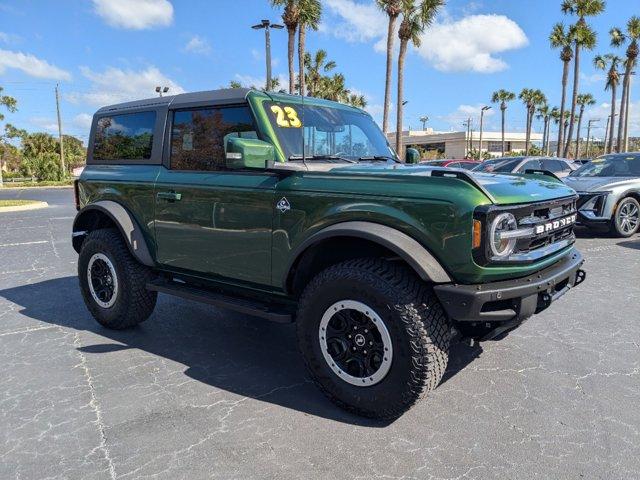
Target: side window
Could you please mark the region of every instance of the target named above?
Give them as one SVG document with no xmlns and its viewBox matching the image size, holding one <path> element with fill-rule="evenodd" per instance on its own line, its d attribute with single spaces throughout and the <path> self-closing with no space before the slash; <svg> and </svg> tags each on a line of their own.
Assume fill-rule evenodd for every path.
<svg viewBox="0 0 640 480">
<path fill-rule="evenodd" d="M 235 106 L 233 107 L 207 108 L 175 111 L 173 115 L 170 162 L 171 169 L 180 170 L 212 171 L 225 169 L 225 140 L 230 136 L 257 138 L 257 134 L 253 125 L 253 119 L 247 106 Z"/>
<path fill-rule="evenodd" d="M 558 173 L 563 171 L 565 167 L 564 163 L 557 160 L 556 160 L 547 159 L 542 161 L 542 168 L 553 173 Z"/>
<path fill-rule="evenodd" d="M 93 159 L 102 161 L 115 160 L 147 160 L 151 158 L 156 113 L 152 111 L 127 114 L 107 116 L 98 119 L 94 138 Z"/>
<path fill-rule="evenodd" d="M 537 170 L 541 169 L 540 161 L 538 160 L 529 160 L 519 168 L 518 173 L 523 173 L 527 170 Z"/>
<path fill-rule="evenodd" d="M 461 166 L 460 162 L 452 162 L 447 165 L 447 167 L 452 168 L 460 168 Z"/>
</svg>

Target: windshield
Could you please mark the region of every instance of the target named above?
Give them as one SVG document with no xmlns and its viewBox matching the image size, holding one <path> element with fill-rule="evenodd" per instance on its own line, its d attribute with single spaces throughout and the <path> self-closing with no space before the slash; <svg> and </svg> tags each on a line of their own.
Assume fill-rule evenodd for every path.
<svg viewBox="0 0 640 480">
<path fill-rule="evenodd" d="M 614 155 L 597 158 L 582 166 L 571 174 L 572 177 L 640 177 L 640 154 L 625 154 L 621 155 Z"/>
<path fill-rule="evenodd" d="M 369 115 L 353 110 L 321 106 L 267 102 L 265 106 L 268 118 L 275 131 L 286 158 L 290 160 L 302 160 L 304 143 L 304 157 L 310 161 L 315 158 L 341 161 L 380 160 L 397 160 L 397 156 L 391 148 L 382 132 Z"/>
<path fill-rule="evenodd" d="M 484 172 L 493 172 L 510 173 L 521 161 L 521 159 L 513 160 L 507 160 L 501 159 L 499 160 L 493 160 L 485 161 L 481 164 L 474 168 L 473 167 L 473 171 Z"/>
</svg>

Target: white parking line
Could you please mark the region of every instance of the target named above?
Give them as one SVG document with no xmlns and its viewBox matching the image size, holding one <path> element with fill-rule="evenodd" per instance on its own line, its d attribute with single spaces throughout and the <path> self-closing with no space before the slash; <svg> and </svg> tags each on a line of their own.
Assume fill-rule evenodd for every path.
<svg viewBox="0 0 640 480">
<path fill-rule="evenodd" d="M 21 246 L 24 245 L 45 244 L 50 242 L 49 241 L 35 241 L 31 242 L 14 243 L 0 244 L 0 247 Z"/>
</svg>

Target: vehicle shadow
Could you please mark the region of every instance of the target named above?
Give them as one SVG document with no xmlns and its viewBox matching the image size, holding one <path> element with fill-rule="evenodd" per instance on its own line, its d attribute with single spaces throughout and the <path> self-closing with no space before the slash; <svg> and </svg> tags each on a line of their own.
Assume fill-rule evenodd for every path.
<svg viewBox="0 0 640 480">
<path fill-rule="evenodd" d="M 577 238 L 587 239 L 604 238 L 611 238 L 612 236 L 610 232 L 605 229 L 598 229 L 592 228 L 594 229 L 583 227 L 577 227 L 573 230 Z"/>
<path fill-rule="evenodd" d="M 117 331 L 107 329 L 95 322 L 86 309 L 79 291 L 77 277 L 71 276 L 43 281 L 0 291 L 0 296 L 21 307 L 20 313 L 34 319 L 63 327 L 94 333 L 110 341 L 77 349 L 92 356 L 129 349 L 137 349 L 186 365 L 185 375 L 215 388 L 293 409 L 312 415 L 354 425 L 382 428 L 393 422 L 366 419 L 345 412 L 328 401 L 309 379 L 302 360 L 296 348 L 295 327 L 266 321 L 167 296 L 160 296 L 154 314 L 144 323 L 133 329 Z M 448 380 L 480 354 L 481 350 L 454 341 L 451 352 L 451 360 L 443 382 Z"/>
<path fill-rule="evenodd" d="M 636 238 L 638 239 L 622 241 L 616 244 L 619 246 L 632 249 L 639 250 L 640 250 L 640 238 Z"/>
</svg>

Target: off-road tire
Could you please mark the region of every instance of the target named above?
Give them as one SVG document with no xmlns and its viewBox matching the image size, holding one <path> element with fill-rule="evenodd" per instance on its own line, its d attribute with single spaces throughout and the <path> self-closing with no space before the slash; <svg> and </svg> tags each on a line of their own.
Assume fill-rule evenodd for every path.
<svg viewBox="0 0 640 480">
<path fill-rule="evenodd" d="M 78 273 L 80 286 L 85 304 L 94 318 L 102 325 L 111 329 L 124 329 L 132 327 L 146 320 L 154 310 L 157 298 L 157 292 L 148 291 L 145 284 L 154 278 L 151 270 L 137 261 L 130 253 L 119 231 L 115 229 L 98 229 L 90 232 L 84 241 L 79 255 L 78 266 Z M 90 260 L 97 252 L 105 255 L 110 261 L 114 267 L 119 285 L 117 290 L 115 302 L 108 308 L 104 308 L 95 301 L 91 293 L 87 276 L 87 271 Z"/>
<path fill-rule="evenodd" d="M 329 267 L 313 278 L 304 291 L 299 301 L 297 320 L 298 346 L 313 380 L 329 399 L 346 410 L 365 417 L 389 419 L 398 417 L 438 385 L 446 369 L 451 335 L 450 323 L 433 291 L 406 266 L 384 260 L 367 258 L 351 260 Z M 389 332 L 393 348 L 393 356 L 390 370 L 380 382 L 369 386 L 355 386 L 340 378 L 329 366 L 322 353 L 319 337 L 319 326 L 324 313 L 331 305 L 348 299 L 361 302 L 372 308 L 381 318 Z"/>
<path fill-rule="evenodd" d="M 640 222 L 636 227 L 636 228 L 629 231 L 625 231 L 622 227 L 619 215 L 623 207 L 630 205 L 635 206 L 638 212 L 640 212 L 640 202 L 633 197 L 626 197 L 621 200 L 617 203 L 616 209 L 611 220 L 611 225 L 610 230 L 612 234 L 618 237 L 622 238 L 626 238 L 630 237 L 636 233 L 640 230 Z"/>
</svg>

